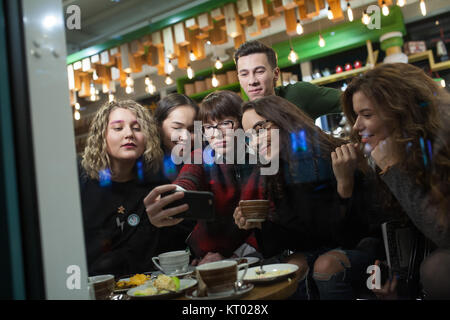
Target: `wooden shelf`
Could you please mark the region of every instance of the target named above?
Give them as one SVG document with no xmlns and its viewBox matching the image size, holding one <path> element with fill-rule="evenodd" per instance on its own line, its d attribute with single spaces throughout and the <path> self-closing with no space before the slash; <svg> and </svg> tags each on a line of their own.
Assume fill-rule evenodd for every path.
<svg viewBox="0 0 450 320">
<path fill-rule="evenodd" d="M 329 76 L 323 77 L 310 81 L 310 83 L 318 85 L 322 85 L 342 80 L 346 79 L 365 72 L 373 68 L 370 64 L 360 68 L 342 72 L 341 73 L 337 73 Z"/>
<path fill-rule="evenodd" d="M 450 69 L 450 61 L 446 61 L 437 63 L 435 63 L 433 54 L 432 50 L 428 50 L 426 51 L 414 54 L 408 56 L 408 62 L 411 63 L 419 61 L 428 59 L 431 71 L 435 72 L 447 69 Z"/>
<path fill-rule="evenodd" d="M 416 53 L 408 56 L 408 62 L 410 63 L 419 61 L 429 59 L 429 54 L 431 53 L 432 55 L 432 51 L 431 50 L 427 50 L 427 51 Z"/>
</svg>

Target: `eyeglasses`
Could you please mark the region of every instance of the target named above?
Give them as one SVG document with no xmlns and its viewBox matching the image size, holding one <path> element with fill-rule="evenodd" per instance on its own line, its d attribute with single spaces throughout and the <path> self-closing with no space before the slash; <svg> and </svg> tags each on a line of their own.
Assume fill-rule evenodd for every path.
<svg viewBox="0 0 450 320">
<path fill-rule="evenodd" d="M 252 129 L 255 130 L 257 135 L 258 135 L 259 130 L 261 130 L 266 129 L 264 130 L 270 129 L 273 125 L 273 123 L 269 120 L 262 120 L 264 121 L 260 121 L 255 124 Z"/>
<path fill-rule="evenodd" d="M 209 124 L 203 125 L 203 132 L 206 137 L 210 137 L 214 134 L 214 130 L 216 129 L 220 130 L 233 129 L 234 127 L 234 121 L 230 120 L 225 120 L 215 125 L 211 125 Z"/>
</svg>

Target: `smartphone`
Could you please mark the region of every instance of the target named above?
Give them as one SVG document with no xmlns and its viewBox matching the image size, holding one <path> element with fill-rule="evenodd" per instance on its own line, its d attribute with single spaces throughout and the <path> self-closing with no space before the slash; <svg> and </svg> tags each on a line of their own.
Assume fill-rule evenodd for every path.
<svg viewBox="0 0 450 320">
<path fill-rule="evenodd" d="M 166 209 L 179 206 L 184 204 L 188 204 L 189 209 L 174 216 L 174 218 L 183 218 L 189 220 L 203 220 L 210 221 L 214 220 L 215 215 L 214 202 L 214 198 L 213 193 L 209 192 L 201 191 L 194 191 L 184 190 L 184 197 L 169 204 L 163 208 Z M 162 199 L 165 196 L 175 193 L 177 191 L 170 191 L 161 195 Z"/>
</svg>

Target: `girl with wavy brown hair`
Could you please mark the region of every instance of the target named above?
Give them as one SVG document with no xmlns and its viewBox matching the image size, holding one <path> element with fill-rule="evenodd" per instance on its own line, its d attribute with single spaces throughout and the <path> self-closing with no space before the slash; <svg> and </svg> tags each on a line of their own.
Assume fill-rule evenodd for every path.
<svg viewBox="0 0 450 320">
<path fill-rule="evenodd" d="M 374 167 L 381 190 L 388 191 L 384 208 L 397 204 L 422 234 L 436 245 L 437 249 L 422 262 L 420 276 L 425 298 L 450 298 L 450 222 L 450 179 L 450 98 L 445 89 L 441 88 L 419 68 L 408 64 L 395 63 L 382 65 L 353 80 L 344 93 L 342 99 L 344 112 L 352 129 L 352 143 L 336 149 L 332 156 L 339 169 L 341 180 L 352 180 L 353 170 L 357 166 L 359 150 L 365 153 L 367 162 L 359 162 L 359 167 L 369 174 L 369 163 Z M 380 297 L 395 296 L 396 279 L 387 282 L 383 288 L 375 291 Z M 343 181 L 347 187 L 344 192 L 351 194 L 354 186 Z"/>
<path fill-rule="evenodd" d="M 162 252 L 186 248 L 184 242 L 189 230 L 174 228 L 158 229 L 152 226 L 146 214 L 143 199 L 152 188 L 164 182 L 160 170 L 163 154 L 156 124 L 148 110 L 133 100 L 107 102 L 98 110 L 91 123 L 87 141 L 80 167 L 80 189 L 89 275 L 106 274 L 122 275 L 146 272 L 154 269 L 150 258 Z"/>
<path fill-rule="evenodd" d="M 278 157 L 280 164 L 278 174 L 264 176 L 266 198 L 273 202 L 275 210 L 268 221 L 255 223 L 247 221 L 243 215 L 240 208 L 236 208 L 234 215 L 235 222 L 240 228 L 248 229 L 256 228 L 257 238 L 265 256 L 275 256 L 286 250 L 295 252 L 288 256 L 281 255 L 281 261 L 298 265 L 302 279 L 308 279 L 316 284 L 320 299 L 328 300 L 343 299 L 353 299 L 356 293 L 350 283 L 363 278 L 371 257 L 364 252 L 355 249 L 360 239 L 366 236 L 367 225 L 359 217 L 352 214 L 351 203 L 344 197 L 339 196 L 332 166 L 331 152 L 342 145 L 344 141 L 327 134 L 314 124 L 313 120 L 289 101 L 277 96 L 267 96 L 244 103 L 242 122 L 244 130 L 252 134 L 249 146 L 261 155 L 273 161 Z M 297 298 L 304 297 L 303 286 L 309 292 L 306 281 L 301 280 Z M 279 139 L 271 138 L 273 129 L 279 131 Z M 333 260 L 329 263 L 323 263 L 329 256 Z M 331 269 L 332 262 L 337 262 L 338 266 Z"/>
</svg>

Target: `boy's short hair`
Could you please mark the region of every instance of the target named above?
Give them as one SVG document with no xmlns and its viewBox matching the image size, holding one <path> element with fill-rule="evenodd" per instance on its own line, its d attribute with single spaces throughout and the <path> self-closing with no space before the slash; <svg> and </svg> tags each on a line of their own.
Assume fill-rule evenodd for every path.
<svg viewBox="0 0 450 320">
<path fill-rule="evenodd" d="M 258 41 L 249 41 L 242 44 L 237 50 L 234 55 L 234 59 L 237 67 L 238 63 L 238 59 L 241 57 L 246 56 L 257 53 L 262 53 L 266 54 L 267 59 L 271 67 L 274 69 L 277 67 L 277 56 L 275 51 L 271 48 Z"/>
</svg>

